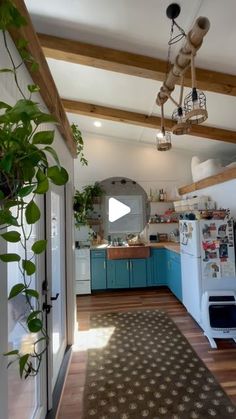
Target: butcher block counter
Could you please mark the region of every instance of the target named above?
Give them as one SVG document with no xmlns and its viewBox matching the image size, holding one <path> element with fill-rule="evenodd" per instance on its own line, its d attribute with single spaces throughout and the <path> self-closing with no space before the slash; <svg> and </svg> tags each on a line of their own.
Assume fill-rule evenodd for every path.
<svg viewBox="0 0 236 419">
<path fill-rule="evenodd" d="M 151 243 L 147 246 L 150 246 L 150 248 L 162 248 L 173 251 L 177 253 L 180 253 L 180 245 L 179 243 L 169 242 L 160 242 L 156 243 Z"/>
</svg>

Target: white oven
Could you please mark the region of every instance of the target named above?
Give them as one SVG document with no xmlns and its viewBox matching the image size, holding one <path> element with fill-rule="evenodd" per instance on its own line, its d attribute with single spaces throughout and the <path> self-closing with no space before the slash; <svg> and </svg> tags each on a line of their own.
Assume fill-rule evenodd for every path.
<svg viewBox="0 0 236 419">
<path fill-rule="evenodd" d="M 80 249 L 75 249 L 75 256 L 76 260 L 75 267 L 75 279 L 76 287 L 75 285 L 76 293 L 77 294 L 90 294 L 91 292 L 91 286 L 90 265 L 90 249 L 86 248 L 78 248 Z"/>
</svg>

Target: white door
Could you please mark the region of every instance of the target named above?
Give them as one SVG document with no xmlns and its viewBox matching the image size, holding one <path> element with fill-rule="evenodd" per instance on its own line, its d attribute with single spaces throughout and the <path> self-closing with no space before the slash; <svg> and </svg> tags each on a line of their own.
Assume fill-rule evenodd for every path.
<svg viewBox="0 0 236 419">
<path fill-rule="evenodd" d="M 52 394 L 58 375 L 65 351 L 67 342 L 66 335 L 66 309 L 65 264 L 66 251 L 65 240 L 65 194 L 64 187 L 59 187 L 53 186 L 47 196 L 46 202 L 47 232 L 48 245 L 47 250 L 47 279 L 48 283 L 47 300 L 47 304 L 52 306 L 48 318 L 48 331 L 51 341 L 48 357 L 48 369 L 49 409 L 51 408 L 52 398 Z"/>
<path fill-rule="evenodd" d="M 27 317 L 29 313 L 29 309 L 24 296 L 20 294 L 13 298 L 7 302 L 7 297 L 11 288 L 18 283 L 22 281 L 22 276 L 17 262 L 7 264 L 1 263 L 0 267 L 1 273 L 0 299 L 1 315 L 1 319 L 6 327 L 0 329 L 0 358 L 1 356 L 0 393 L 0 417 L 6 419 L 16 419 L 20 418 L 31 419 L 44 419 L 47 411 L 46 376 L 46 353 L 43 359 L 39 372 L 36 377 L 30 377 L 26 379 L 20 379 L 18 363 L 13 363 L 7 370 L 6 366 L 7 360 L 2 354 L 13 349 L 19 349 L 22 354 L 29 352 L 32 339 L 35 341 L 36 337 L 29 333 L 26 322 Z M 40 297 L 40 305 L 42 305 L 42 284 L 45 276 L 44 267 L 45 255 L 41 255 L 35 258 L 31 250 L 32 244 L 37 240 L 44 238 L 44 216 L 40 221 L 34 225 L 31 237 L 27 242 L 27 248 L 24 250 L 20 243 L 1 243 L 1 252 L 19 253 L 24 259 L 23 252 L 27 251 L 28 258 L 32 257 L 32 261 L 36 263 L 37 269 L 35 274 L 28 278 L 31 282 L 31 288 L 38 290 Z M 41 199 L 38 203 L 42 213 L 43 203 Z M 26 234 L 29 227 L 23 224 Z M 34 305 L 33 298 L 30 304 Z"/>
</svg>

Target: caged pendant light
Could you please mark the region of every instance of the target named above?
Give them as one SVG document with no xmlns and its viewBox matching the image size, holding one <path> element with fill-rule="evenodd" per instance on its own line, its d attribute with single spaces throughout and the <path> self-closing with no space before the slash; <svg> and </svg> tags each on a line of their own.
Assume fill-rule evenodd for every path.
<svg viewBox="0 0 236 419">
<path fill-rule="evenodd" d="M 156 137 L 157 141 L 157 150 L 160 151 L 165 151 L 170 150 L 172 146 L 171 141 L 171 132 L 165 130 L 164 121 L 164 106 L 162 103 L 161 108 L 161 130 L 158 132 Z"/>
<path fill-rule="evenodd" d="M 184 106 L 186 109 L 186 113 L 185 120 L 190 124 L 200 124 L 204 122 L 208 117 L 208 113 L 206 107 L 206 97 L 204 93 L 196 88 L 196 77 L 194 61 L 194 51 L 192 51 L 191 58 L 191 67 L 192 87 L 192 91 L 185 97 L 184 102 Z"/>
</svg>

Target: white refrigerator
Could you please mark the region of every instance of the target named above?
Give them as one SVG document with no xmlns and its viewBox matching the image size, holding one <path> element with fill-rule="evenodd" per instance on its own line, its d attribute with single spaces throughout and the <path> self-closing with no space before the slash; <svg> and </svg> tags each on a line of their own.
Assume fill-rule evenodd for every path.
<svg viewBox="0 0 236 419">
<path fill-rule="evenodd" d="M 203 293 L 210 290 L 236 290 L 235 259 L 233 224 L 233 220 L 203 220 L 181 220 L 179 225 L 180 231 L 181 270 L 182 272 L 182 285 L 183 303 L 188 311 L 201 326 L 201 301 Z"/>
</svg>

